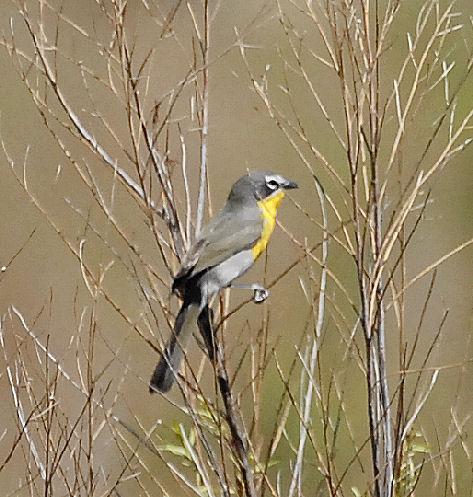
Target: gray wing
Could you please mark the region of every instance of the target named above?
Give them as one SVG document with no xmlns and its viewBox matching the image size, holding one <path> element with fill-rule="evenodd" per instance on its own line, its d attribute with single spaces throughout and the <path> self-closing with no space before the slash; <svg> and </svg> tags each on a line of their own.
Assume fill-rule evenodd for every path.
<svg viewBox="0 0 473 497">
<path fill-rule="evenodd" d="M 224 210 L 207 225 L 199 238 L 186 254 L 180 270 L 174 280 L 193 276 L 206 269 L 217 265 L 233 255 L 250 248 L 260 239 L 263 227 L 263 222 L 260 212 L 249 211 L 243 212 L 238 217 L 233 213 L 228 213 Z"/>
</svg>

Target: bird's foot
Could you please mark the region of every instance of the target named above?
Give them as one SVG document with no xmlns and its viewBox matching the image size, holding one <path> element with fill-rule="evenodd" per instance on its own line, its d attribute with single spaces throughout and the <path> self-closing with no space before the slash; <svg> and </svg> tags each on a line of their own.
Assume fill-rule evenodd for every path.
<svg viewBox="0 0 473 497">
<path fill-rule="evenodd" d="M 258 304 L 263 302 L 267 299 L 269 295 L 269 291 L 259 284 L 255 283 L 250 285 L 244 284 L 233 283 L 230 288 L 242 289 L 253 290 L 254 294 L 253 298 L 253 302 L 258 303 Z"/>
<path fill-rule="evenodd" d="M 253 287 L 254 292 L 253 301 L 258 304 L 263 302 L 267 299 L 269 295 L 269 291 L 263 287 L 259 285 L 255 284 Z"/>
</svg>

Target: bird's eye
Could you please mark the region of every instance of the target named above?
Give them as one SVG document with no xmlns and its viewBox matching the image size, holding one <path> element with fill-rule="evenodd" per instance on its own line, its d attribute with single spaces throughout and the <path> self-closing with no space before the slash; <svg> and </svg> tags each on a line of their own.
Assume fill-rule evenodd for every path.
<svg viewBox="0 0 473 497">
<path fill-rule="evenodd" d="M 267 181 L 267 186 L 272 190 L 276 190 L 279 186 L 278 182 L 275 180 L 271 180 Z"/>
</svg>

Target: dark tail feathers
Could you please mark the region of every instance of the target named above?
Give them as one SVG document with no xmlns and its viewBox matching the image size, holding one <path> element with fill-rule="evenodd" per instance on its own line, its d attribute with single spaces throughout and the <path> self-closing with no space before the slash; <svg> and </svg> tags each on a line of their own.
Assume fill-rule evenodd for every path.
<svg viewBox="0 0 473 497">
<path fill-rule="evenodd" d="M 154 371 L 150 381 L 150 393 L 157 391 L 165 393 L 171 389 L 179 370 L 184 353 L 184 349 L 190 336 L 196 324 L 199 313 L 199 306 L 196 302 L 184 303 L 179 312 L 175 322 L 173 333 Z"/>
<path fill-rule="evenodd" d="M 150 392 L 153 393 L 157 391 L 164 393 L 168 392 L 171 388 L 174 382 L 182 361 L 186 344 L 197 322 L 197 324 L 206 346 L 210 360 L 213 361 L 215 356 L 215 344 L 213 326 L 213 311 L 206 305 L 199 314 L 199 305 L 193 301 L 189 303 L 184 303 L 180 310 L 176 319 L 173 333 L 154 371 L 150 381 Z"/>
</svg>

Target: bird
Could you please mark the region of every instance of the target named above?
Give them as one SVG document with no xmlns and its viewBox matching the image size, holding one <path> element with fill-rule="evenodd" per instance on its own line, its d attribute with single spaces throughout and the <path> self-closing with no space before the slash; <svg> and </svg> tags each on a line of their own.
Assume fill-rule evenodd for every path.
<svg viewBox="0 0 473 497">
<path fill-rule="evenodd" d="M 287 190 L 299 188 L 295 182 L 271 171 L 250 171 L 235 182 L 232 187 L 223 209 L 210 220 L 184 255 L 180 268 L 173 281 L 172 291 L 181 297 L 183 302 L 175 320 L 174 328 L 170 338 L 151 377 L 149 388 L 150 392 L 169 392 L 175 380 L 181 364 L 185 347 L 194 330 L 198 326 L 204 339 L 211 361 L 213 357 L 213 332 L 210 324 L 213 317 L 212 310 L 208 308 L 213 298 L 223 289 L 229 287 L 250 289 L 254 291 L 254 301 L 258 303 L 264 301 L 268 296 L 268 291 L 260 284 L 244 285 L 233 283 L 248 270 L 265 250 L 275 227 L 277 212 Z"/>
</svg>

